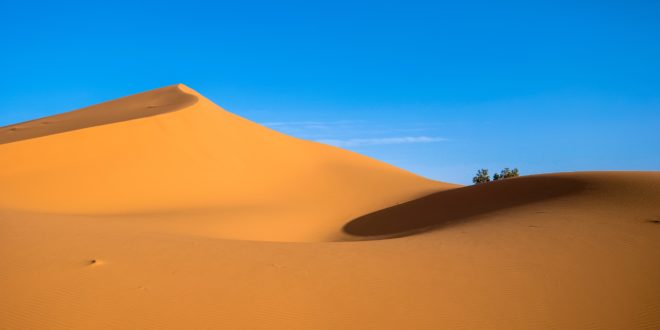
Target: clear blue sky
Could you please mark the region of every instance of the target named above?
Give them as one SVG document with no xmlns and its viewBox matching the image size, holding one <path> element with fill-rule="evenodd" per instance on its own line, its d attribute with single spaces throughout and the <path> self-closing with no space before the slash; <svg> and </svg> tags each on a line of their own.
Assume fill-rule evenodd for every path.
<svg viewBox="0 0 660 330">
<path fill-rule="evenodd" d="M 43 1 L 0 1 L 0 126 L 70 110 L 138 92 L 180 82 L 190 86 L 228 110 L 295 136 L 339 145 L 436 179 L 467 183 L 477 168 L 519 167 L 523 174 L 581 170 L 660 170 L 660 1 L 530 1 L 508 2 L 478 1 L 378 1 Z"/>
</svg>

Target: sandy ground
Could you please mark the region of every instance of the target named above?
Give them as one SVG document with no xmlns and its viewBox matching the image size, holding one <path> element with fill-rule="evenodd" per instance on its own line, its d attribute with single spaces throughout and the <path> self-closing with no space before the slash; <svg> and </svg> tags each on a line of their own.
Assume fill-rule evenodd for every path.
<svg viewBox="0 0 660 330">
<path fill-rule="evenodd" d="M 467 187 L 431 181 L 366 157 L 336 148 L 288 137 L 226 112 L 189 88 L 177 85 L 34 121 L 0 128 L 0 329 L 586 329 L 660 329 L 660 172 L 585 172 L 529 176 Z"/>
</svg>

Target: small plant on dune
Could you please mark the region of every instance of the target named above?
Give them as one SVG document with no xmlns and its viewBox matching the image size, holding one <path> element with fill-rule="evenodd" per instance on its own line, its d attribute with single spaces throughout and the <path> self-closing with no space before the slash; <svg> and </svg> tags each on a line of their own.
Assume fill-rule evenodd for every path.
<svg viewBox="0 0 660 330">
<path fill-rule="evenodd" d="M 513 177 L 517 177 L 519 176 L 519 172 L 517 168 L 512 169 L 506 168 L 505 168 L 499 173 L 500 174 L 496 173 L 493 175 L 493 180 L 499 180 Z"/>
<path fill-rule="evenodd" d="M 480 169 L 482 170 L 478 170 L 476 175 L 474 176 L 472 180 L 474 184 L 476 184 L 488 182 L 490 181 L 490 177 L 488 173 L 488 169 Z"/>
<path fill-rule="evenodd" d="M 513 177 L 519 177 L 519 172 L 517 168 L 509 169 L 511 168 L 505 168 L 499 172 L 501 173 L 495 173 L 493 176 L 493 181 L 500 180 Z M 491 181 L 490 177 L 488 173 L 488 169 L 479 169 L 477 173 L 472 180 L 474 184 L 478 184 L 487 182 Z"/>
</svg>

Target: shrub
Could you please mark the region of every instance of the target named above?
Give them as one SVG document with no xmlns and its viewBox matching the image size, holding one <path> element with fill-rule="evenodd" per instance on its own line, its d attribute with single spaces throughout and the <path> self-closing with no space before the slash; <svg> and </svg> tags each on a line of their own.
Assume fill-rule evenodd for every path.
<svg viewBox="0 0 660 330">
<path fill-rule="evenodd" d="M 490 177 L 488 173 L 488 169 L 480 169 L 482 170 L 478 170 L 476 175 L 474 176 L 472 180 L 474 184 L 476 184 L 488 182 L 490 181 Z"/>
<path fill-rule="evenodd" d="M 499 180 L 513 177 L 517 177 L 519 176 L 519 172 L 517 168 L 512 169 L 512 170 L 508 168 L 504 168 L 500 173 L 500 174 L 495 173 L 493 176 L 493 180 Z"/>
<path fill-rule="evenodd" d="M 500 180 L 513 177 L 519 177 L 519 172 L 517 168 L 509 169 L 511 168 L 505 168 L 499 172 L 501 173 L 495 173 L 493 176 L 493 181 Z M 488 169 L 479 169 L 472 180 L 474 184 L 484 183 L 491 181 L 488 173 Z"/>
</svg>

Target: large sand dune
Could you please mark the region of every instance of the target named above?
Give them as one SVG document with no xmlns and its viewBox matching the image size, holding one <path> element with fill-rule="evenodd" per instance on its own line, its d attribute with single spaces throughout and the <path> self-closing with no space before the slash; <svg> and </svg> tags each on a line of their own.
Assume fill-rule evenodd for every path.
<svg viewBox="0 0 660 330">
<path fill-rule="evenodd" d="M 226 112 L 181 84 L 63 114 L 0 129 L 0 329 L 576 329 L 660 329 L 660 172 L 597 172 L 536 175 L 466 187 L 431 181 L 374 160 L 347 151 L 283 135 Z"/>
<path fill-rule="evenodd" d="M 289 137 L 229 113 L 182 84 L 124 98 L 68 113 L 0 128 L 0 162 L 3 166 L 0 172 L 0 209 L 30 212 L 102 217 L 154 229 L 225 238 L 278 241 L 312 241 L 333 240 L 341 231 L 341 225 L 352 218 L 400 202 L 454 186 L 425 179 L 378 161 L 337 148 Z"/>
</svg>

